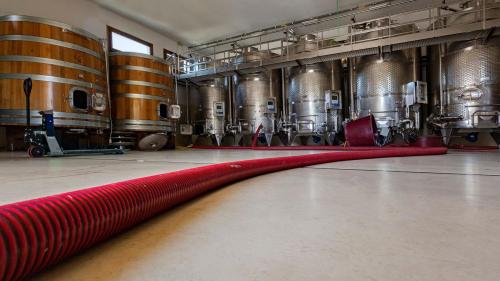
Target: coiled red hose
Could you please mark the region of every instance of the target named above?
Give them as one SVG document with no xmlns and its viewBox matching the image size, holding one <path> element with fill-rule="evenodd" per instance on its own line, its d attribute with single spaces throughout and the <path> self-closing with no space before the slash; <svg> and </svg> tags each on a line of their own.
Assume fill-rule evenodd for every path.
<svg viewBox="0 0 500 281">
<path fill-rule="evenodd" d="M 282 170 L 336 161 L 376 158 L 445 154 L 447 150 L 443 148 L 399 148 L 393 149 L 352 152 L 323 153 L 308 155 L 239 161 L 212 165 L 126 181 L 2 206 L 0 208 L 0 280 L 6 281 L 23 279 L 94 245 L 176 205 L 198 196 L 206 192 L 234 182 L 258 175 Z"/>
</svg>

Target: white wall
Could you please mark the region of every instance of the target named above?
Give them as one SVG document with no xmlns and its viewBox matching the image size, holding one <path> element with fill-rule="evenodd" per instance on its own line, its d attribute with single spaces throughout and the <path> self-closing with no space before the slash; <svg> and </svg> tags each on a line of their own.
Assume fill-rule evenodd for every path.
<svg viewBox="0 0 500 281">
<path fill-rule="evenodd" d="M 0 15 L 4 15 L 15 14 L 41 17 L 50 19 L 65 23 L 85 30 L 96 35 L 101 38 L 106 38 L 106 26 L 108 25 L 128 33 L 144 40 L 150 42 L 154 45 L 154 55 L 163 58 L 163 47 L 175 52 L 178 47 L 175 41 L 144 26 L 105 9 L 97 4 L 87 0 L 0 0 Z"/>
</svg>

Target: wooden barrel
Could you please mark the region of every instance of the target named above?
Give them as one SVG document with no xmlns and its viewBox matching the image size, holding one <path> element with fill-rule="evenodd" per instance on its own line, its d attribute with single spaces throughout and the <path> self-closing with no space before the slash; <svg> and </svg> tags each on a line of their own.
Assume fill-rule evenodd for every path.
<svg viewBox="0 0 500 281">
<path fill-rule="evenodd" d="M 0 125 L 24 126 L 26 122 L 26 109 L 25 96 L 23 92 L 23 80 L 29 77 L 33 80 L 33 89 L 31 95 L 31 115 L 33 124 L 41 124 L 41 117 L 39 111 L 53 110 L 54 114 L 54 125 L 58 127 L 104 129 L 109 128 L 110 123 L 108 101 L 106 65 L 106 57 L 103 45 L 97 37 L 87 32 L 62 23 L 40 18 L 25 16 L 10 15 L 0 17 Z"/>
<path fill-rule="evenodd" d="M 120 52 L 112 52 L 110 55 L 110 84 L 112 103 L 113 128 L 117 131 L 156 132 L 168 132 L 173 130 L 172 124 L 168 117 L 168 107 L 175 102 L 175 95 L 173 89 L 173 81 L 169 72 L 169 66 L 165 61 L 159 58 L 143 54 Z"/>
</svg>

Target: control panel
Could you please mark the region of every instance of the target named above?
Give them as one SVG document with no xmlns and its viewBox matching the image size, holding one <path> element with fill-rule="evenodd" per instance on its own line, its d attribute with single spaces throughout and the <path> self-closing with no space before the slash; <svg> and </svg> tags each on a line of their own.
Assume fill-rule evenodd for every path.
<svg viewBox="0 0 500 281">
<path fill-rule="evenodd" d="M 180 127 L 180 134 L 183 135 L 192 135 L 193 133 L 193 126 L 189 124 L 181 124 Z"/>
<path fill-rule="evenodd" d="M 225 103 L 223 102 L 214 102 L 214 115 L 217 117 L 224 117 L 225 115 Z"/>
<path fill-rule="evenodd" d="M 341 110 L 342 108 L 342 96 L 341 91 L 337 90 L 328 90 L 326 91 L 325 92 L 325 105 L 327 110 Z"/>
<path fill-rule="evenodd" d="M 96 111 L 100 112 L 104 112 L 106 109 L 106 101 L 107 103 L 106 96 L 102 93 L 94 93 L 92 96 L 92 108 Z"/>
<path fill-rule="evenodd" d="M 409 106 L 417 103 L 422 104 L 426 104 L 428 103 L 427 94 L 427 84 L 426 82 L 418 81 L 414 81 L 409 83 L 404 86 L 406 90 L 406 105 Z"/>
<path fill-rule="evenodd" d="M 267 112 L 270 113 L 276 113 L 276 100 L 275 98 L 271 98 L 267 100 Z"/>
<path fill-rule="evenodd" d="M 181 117 L 181 109 L 179 105 L 170 105 L 169 109 L 168 116 L 170 119 L 180 119 Z"/>
</svg>

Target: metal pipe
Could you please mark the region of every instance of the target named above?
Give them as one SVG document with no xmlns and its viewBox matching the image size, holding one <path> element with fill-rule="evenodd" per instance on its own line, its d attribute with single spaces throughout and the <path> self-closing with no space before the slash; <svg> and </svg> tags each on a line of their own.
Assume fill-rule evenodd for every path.
<svg viewBox="0 0 500 281">
<path fill-rule="evenodd" d="M 438 76 L 439 74 L 439 82 L 440 110 L 440 115 L 443 116 L 444 114 L 444 98 L 443 79 L 443 65 L 442 60 L 443 52 L 442 47 L 443 49 L 443 44 L 441 44 L 437 47 L 439 48 L 438 54 L 439 56 L 438 60 L 439 70 Z"/>
<path fill-rule="evenodd" d="M 226 76 L 228 88 L 228 103 L 229 101 L 228 108 L 228 120 L 231 125 L 233 125 L 233 116 L 232 111 L 233 105 L 232 101 L 233 89 L 233 85 L 232 81 L 231 76 Z"/>
<path fill-rule="evenodd" d="M 330 85 L 330 89 L 328 90 L 337 90 L 339 89 L 334 89 L 335 82 L 334 65 L 334 61 L 332 60 L 330 64 L 331 70 L 331 75 L 330 80 L 331 78 Z"/>
<path fill-rule="evenodd" d="M 177 65 L 176 69 L 174 73 L 175 89 L 175 98 L 177 106 L 179 104 L 178 99 L 178 80 L 179 72 L 180 58 L 178 54 L 178 49 L 177 47 L 177 51 L 175 55 L 176 57 L 176 61 Z"/>
<path fill-rule="evenodd" d="M 236 108 L 235 96 L 237 95 L 237 81 L 235 81 L 234 76 L 230 76 L 230 78 L 232 82 L 232 92 L 231 101 L 233 105 L 234 106 L 230 109 L 233 110 L 233 119 L 231 125 L 237 125 L 238 122 L 237 117 L 237 112 L 238 108 Z"/>
<path fill-rule="evenodd" d="M 190 90 L 189 80 L 186 80 L 186 109 L 187 113 L 186 118 L 186 123 L 189 124 L 190 124 Z"/>
<path fill-rule="evenodd" d="M 411 49 L 412 63 L 412 81 L 419 81 L 420 79 L 420 70 L 419 72 L 420 64 L 420 53 L 419 55 L 420 48 L 413 48 Z"/>
<path fill-rule="evenodd" d="M 350 119 L 355 119 L 356 117 L 356 103 L 354 91 L 354 83 L 355 79 L 354 75 L 354 58 L 349 58 L 349 78 L 350 84 L 349 82 L 350 92 L 350 106 L 349 104 L 350 110 Z"/>
<path fill-rule="evenodd" d="M 283 114 L 282 118 L 283 120 L 287 120 L 287 115 L 288 117 L 287 110 L 286 104 L 287 104 L 286 82 L 285 68 L 282 68 L 281 70 L 282 88 L 282 110 Z"/>
<path fill-rule="evenodd" d="M 482 11 L 483 17 L 482 22 L 483 30 L 487 29 L 486 28 L 486 0 L 483 0 L 482 3 L 483 4 L 482 7 L 483 8 Z"/>
<path fill-rule="evenodd" d="M 102 42 L 105 54 L 105 66 L 106 70 L 107 90 L 107 96 L 109 112 L 110 131 L 108 143 L 109 142 L 110 145 L 112 142 L 113 127 L 112 108 L 111 102 L 110 79 L 110 71 L 109 54 L 108 41 L 104 39 L 103 38 Z"/>
</svg>

